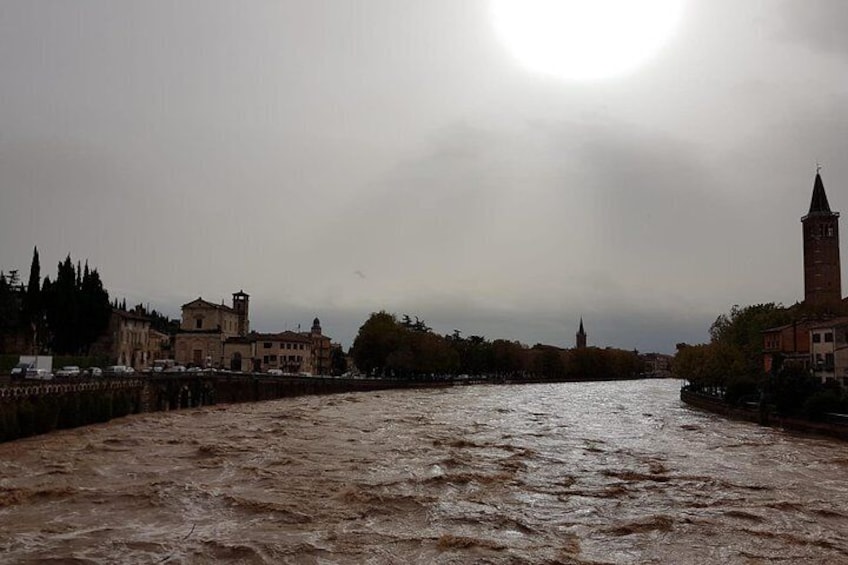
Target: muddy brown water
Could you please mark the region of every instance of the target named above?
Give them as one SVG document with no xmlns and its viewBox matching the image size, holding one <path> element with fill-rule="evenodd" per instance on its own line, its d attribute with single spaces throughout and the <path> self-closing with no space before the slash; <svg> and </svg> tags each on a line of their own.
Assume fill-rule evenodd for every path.
<svg viewBox="0 0 848 565">
<path fill-rule="evenodd" d="M 729 421 L 681 405 L 677 381 L 634 381 L 604 383 L 457 387 L 449 389 L 340 394 L 140 415 L 104 424 L 0 445 L 0 562 L 19 563 L 373 563 L 848 563 L 848 445 L 837 441 L 793 435 L 747 423 Z"/>
</svg>

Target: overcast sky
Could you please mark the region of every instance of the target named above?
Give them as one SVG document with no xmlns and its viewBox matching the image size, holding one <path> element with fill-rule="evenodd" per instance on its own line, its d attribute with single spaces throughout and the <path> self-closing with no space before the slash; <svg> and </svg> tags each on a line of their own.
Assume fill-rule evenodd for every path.
<svg viewBox="0 0 848 565">
<path fill-rule="evenodd" d="M 251 295 L 251 327 L 261 331 L 305 328 L 320 316 L 326 334 L 348 347 L 368 313 L 382 309 L 419 316 L 437 331 L 572 346 L 581 315 L 591 344 L 671 353 L 678 341 L 705 342 L 710 322 L 733 305 L 772 301 L 788 305 L 803 298 L 801 216 L 807 211 L 818 161 L 832 209 L 848 212 L 848 2 L 811 0 L 754 2 L 703 0 L 685 2 L 677 27 L 653 56 L 629 73 L 583 82 L 534 71 L 520 61 L 493 25 L 491 2 L 482 0 L 162 1 L 149 2 L 5 0 L 0 9 L 0 270 L 27 273 L 34 244 L 40 250 L 43 274 L 55 275 L 56 265 L 68 253 L 98 268 L 110 294 L 178 316 L 180 305 L 199 296 L 218 303 L 240 289 Z"/>
</svg>

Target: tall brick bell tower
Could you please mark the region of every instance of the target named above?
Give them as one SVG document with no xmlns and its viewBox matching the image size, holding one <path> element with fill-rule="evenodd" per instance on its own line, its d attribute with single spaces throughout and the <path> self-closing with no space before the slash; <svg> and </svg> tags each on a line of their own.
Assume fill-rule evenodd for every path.
<svg viewBox="0 0 848 565">
<path fill-rule="evenodd" d="M 839 213 L 831 211 L 820 174 L 817 169 L 809 212 L 801 218 L 803 229 L 804 280 L 805 305 L 818 309 L 826 310 L 837 307 L 841 301 L 841 276 L 838 223 Z"/>
</svg>

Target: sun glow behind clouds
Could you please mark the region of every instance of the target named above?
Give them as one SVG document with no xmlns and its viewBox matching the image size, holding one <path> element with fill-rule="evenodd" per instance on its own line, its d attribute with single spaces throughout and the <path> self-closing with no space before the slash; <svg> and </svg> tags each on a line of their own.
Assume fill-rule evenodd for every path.
<svg viewBox="0 0 848 565">
<path fill-rule="evenodd" d="M 515 57 L 531 70 L 572 80 L 592 80 L 621 75 L 633 70 L 655 54 L 676 29 L 682 14 L 682 0 L 492 0 L 493 26 Z"/>
</svg>

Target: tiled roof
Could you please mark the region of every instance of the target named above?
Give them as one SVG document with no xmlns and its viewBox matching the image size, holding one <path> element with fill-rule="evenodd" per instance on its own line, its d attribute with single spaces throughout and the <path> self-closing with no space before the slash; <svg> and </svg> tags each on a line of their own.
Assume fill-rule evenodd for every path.
<svg viewBox="0 0 848 565">
<path fill-rule="evenodd" d="M 255 341 L 281 341 L 307 343 L 311 343 L 311 339 L 295 332 L 291 331 L 283 331 L 285 332 L 273 333 L 264 333 L 252 332 L 246 337 Z"/>
<path fill-rule="evenodd" d="M 184 308 L 196 307 L 205 308 L 210 308 L 219 310 L 223 310 L 229 312 L 236 312 L 232 308 L 223 304 L 215 304 L 202 299 L 203 298 L 198 297 L 198 298 L 181 306 Z"/>
<path fill-rule="evenodd" d="M 809 329 L 820 329 L 831 328 L 848 324 L 848 317 L 838 317 L 829 320 L 825 320 L 812 323 L 809 327 Z"/>
</svg>

